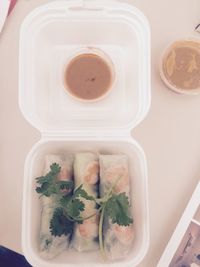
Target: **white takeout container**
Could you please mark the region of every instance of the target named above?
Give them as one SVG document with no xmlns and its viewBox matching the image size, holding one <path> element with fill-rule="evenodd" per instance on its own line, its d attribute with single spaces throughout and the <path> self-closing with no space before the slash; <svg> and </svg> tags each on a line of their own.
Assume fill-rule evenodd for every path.
<svg viewBox="0 0 200 267">
<path fill-rule="evenodd" d="M 87 0 L 83 1 L 70 0 L 66 1 L 57 1 L 41 6 L 30 13 L 22 23 L 20 37 L 19 74 L 19 104 L 24 117 L 41 132 L 41 139 L 32 149 L 27 157 L 25 164 L 23 206 L 22 233 L 22 245 L 24 254 L 31 265 L 39 267 L 59 267 L 63 266 L 70 267 L 77 266 L 98 267 L 109 266 L 116 267 L 121 266 L 125 267 L 138 265 L 147 252 L 149 241 L 148 194 L 146 160 L 142 149 L 131 136 L 131 129 L 143 120 L 148 111 L 150 104 L 150 34 L 149 25 L 143 14 L 133 6 L 118 1 L 108 0 Z M 128 154 L 131 179 L 131 197 L 135 229 L 135 240 L 130 254 L 124 260 L 112 262 L 104 262 L 98 252 L 79 253 L 72 251 L 66 251 L 54 259 L 47 261 L 41 258 L 39 251 L 40 209 L 40 203 L 35 190 L 35 177 L 40 176 L 43 168 L 45 155 L 51 153 L 60 153 L 64 151 L 74 152 L 83 151 L 93 151 L 99 153 L 123 153 Z M 77 101 L 64 92 L 62 78 L 63 66 L 69 57 L 77 50 L 87 46 L 100 49 L 109 55 L 115 66 L 116 78 L 114 87 L 108 96 L 100 101 L 93 103 L 86 103 Z"/>
</svg>

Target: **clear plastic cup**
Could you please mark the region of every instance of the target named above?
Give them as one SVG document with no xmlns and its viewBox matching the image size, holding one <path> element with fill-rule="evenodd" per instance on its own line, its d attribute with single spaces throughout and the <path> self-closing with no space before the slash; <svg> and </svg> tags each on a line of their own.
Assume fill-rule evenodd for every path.
<svg viewBox="0 0 200 267">
<path fill-rule="evenodd" d="M 67 61 L 64 66 L 63 71 L 63 81 L 65 92 L 69 95 L 77 100 L 85 102 L 93 102 L 101 100 L 107 96 L 111 91 L 114 87 L 115 82 L 116 78 L 116 74 L 114 64 L 110 57 L 103 51 L 102 50 L 95 47 L 85 47 L 72 54 L 67 60 Z M 86 55 L 84 56 L 91 55 L 97 56 L 105 65 L 109 69 L 110 73 L 110 81 L 108 86 L 106 90 L 104 87 L 104 92 L 97 97 L 91 99 L 83 98 L 74 93 L 72 89 L 70 87 L 66 79 L 67 72 L 70 66 L 70 64 L 73 64 L 73 61 L 77 59 L 79 57 Z"/>
<path fill-rule="evenodd" d="M 199 55 L 199 61 L 200 59 L 200 40 L 196 38 L 188 38 L 184 39 L 177 40 L 172 43 L 165 49 L 160 61 L 159 65 L 159 69 L 160 75 L 162 80 L 168 88 L 178 93 L 189 95 L 196 95 L 200 93 L 200 75 L 198 74 L 198 70 L 200 74 L 200 65 L 197 60 L 194 54 Z M 198 80 L 198 86 L 195 86 L 195 80 L 197 85 L 197 78 Z M 179 56 L 177 52 L 179 48 Z M 184 50 L 185 48 L 185 53 L 183 56 Z"/>
</svg>

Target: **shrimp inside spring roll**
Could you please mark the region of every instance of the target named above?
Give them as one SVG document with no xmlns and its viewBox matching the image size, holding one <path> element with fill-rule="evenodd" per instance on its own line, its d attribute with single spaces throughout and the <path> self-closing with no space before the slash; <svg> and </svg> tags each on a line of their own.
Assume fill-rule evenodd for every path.
<svg viewBox="0 0 200 267">
<path fill-rule="evenodd" d="M 128 157 L 125 155 L 99 155 L 100 171 L 100 196 L 103 197 L 109 191 L 112 186 L 116 183 L 115 187 L 113 188 L 113 192 L 117 194 L 121 193 L 125 193 L 128 198 L 130 203 L 130 187 L 129 180 Z M 103 228 L 104 248 L 107 258 L 110 259 L 115 260 L 123 258 L 128 254 L 132 245 L 134 237 L 134 231 L 132 223 L 128 226 L 122 226 L 112 222 L 110 219 L 106 218 L 104 220 Z"/>
<path fill-rule="evenodd" d="M 76 223 L 72 242 L 72 246 L 78 251 L 89 251 L 98 249 L 98 224 L 99 218 L 95 202 L 81 198 L 80 199 L 85 205 L 85 210 L 81 213 L 81 217 L 85 218 L 95 215 L 83 221 L 83 223 L 81 224 Z M 74 166 L 74 180 L 76 188 L 82 185 L 84 190 L 90 195 L 94 197 L 98 197 L 98 192 L 99 170 L 99 164 L 97 155 L 93 153 L 88 152 L 84 153 L 78 153 L 75 155 Z"/>
<path fill-rule="evenodd" d="M 59 203 L 58 202 L 58 196 L 55 194 L 49 197 L 44 196 L 44 195 L 40 197 L 42 209 L 41 219 L 40 238 L 40 246 L 41 254 L 43 258 L 50 259 L 58 255 L 68 247 L 69 243 L 70 236 L 63 235 L 59 237 L 60 236 L 53 236 L 50 231 L 50 222 L 52 218 L 54 210 L 58 207 Z M 58 180 L 65 181 L 72 180 L 73 174 L 73 159 L 72 155 L 68 155 L 64 157 L 57 155 L 46 155 L 45 160 L 45 165 L 43 174 L 45 175 L 50 171 L 50 167 L 53 163 L 57 163 L 62 168 L 58 176 Z"/>
</svg>

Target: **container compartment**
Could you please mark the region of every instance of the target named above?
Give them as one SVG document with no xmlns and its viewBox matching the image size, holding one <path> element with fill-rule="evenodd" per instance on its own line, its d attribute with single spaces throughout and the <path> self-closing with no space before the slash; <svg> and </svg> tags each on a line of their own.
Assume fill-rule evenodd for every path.
<svg viewBox="0 0 200 267">
<path fill-rule="evenodd" d="M 77 264 L 81 264 L 81 266 L 123 266 L 135 266 L 141 261 L 145 254 L 148 247 L 149 234 L 148 227 L 147 183 L 146 164 L 144 153 L 135 141 L 119 140 L 90 140 L 82 138 L 80 139 L 68 139 L 68 140 L 64 139 L 58 140 L 40 141 L 30 152 L 26 162 L 24 186 L 23 227 L 23 249 L 26 256 L 30 263 L 34 266 L 46 267 L 49 266 L 55 267 L 62 266 L 73 266 Z M 64 252 L 56 258 L 49 261 L 42 260 L 39 255 L 39 242 L 40 218 L 40 212 L 41 208 L 38 195 L 35 191 L 36 184 L 35 182 L 35 178 L 41 175 L 43 170 L 44 158 L 46 154 L 67 152 L 68 151 L 74 153 L 82 151 L 92 151 L 98 153 L 106 153 L 110 154 L 119 153 L 124 153 L 128 155 L 129 159 L 129 165 L 131 193 L 132 212 L 134 217 L 135 239 L 130 254 L 123 261 L 109 262 L 103 262 L 103 261 L 99 252 L 94 252 L 82 253 L 71 250 Z"/>
<path fill-rule="evenodd" d="M 138 10 L 131 6 L 114 1 L 82 1 L 86 4 L 78 9 L 80 1 L 56 1 L 33 11 L 25 20 L 22 25 L 20 41 L 20 55 L 21 61 L 19 75 L 19 79 L 20 93 L 19 98 L 20 106 L 25 117 L 29 121 L 36 127 L 43 131 L 65 131 L 71 129 L 85 130 L 86 128 L 117 129 L 124 127 L 130 129 L 143 119 L 148 110 L 150 103 L 150 74 L 149 69 L 150 47 L 150 36 L 148 23 L 143 15 Z M 85 48 L 90 48 L 92 47 L 101 50 L 108 55 L 114 64 L 116 75 L 116 81 L 112 90 L 108 96 L 102 100 L 92 103 L 86 103 L 75 100 L 70 96 L 66 94 L 63 83 L 63 69 L 65 64 L 73 54 Z M 93 8 L 96 3 L 97 9 Z"/>
</svg>

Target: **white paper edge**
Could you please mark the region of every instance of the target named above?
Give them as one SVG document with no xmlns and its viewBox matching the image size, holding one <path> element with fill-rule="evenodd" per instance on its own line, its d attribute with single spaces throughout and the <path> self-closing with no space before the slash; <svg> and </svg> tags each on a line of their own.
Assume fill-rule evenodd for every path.
<svg viewBox="0 0 200 267">
<path fill-rule="evenodd" d="M 0 7 L 0 34 L 1 32 L 3 27 L 8 14 L 9 6 L 10 8 L 10 2 L 11 4 L 10 0 L 1 0 Z"/>
<path fill-rule="evenodd" d="M 172 260 L 172 259 L 176 252 L 185 233 L 186 233 L 187 229 L 191 222 L 195 222 L 193 218 L 200 204 L 200 182 L 199 182 L 183 214 L 166 248 L 157 266 L 158 267 L 168 267 Z"/>
</svg>

